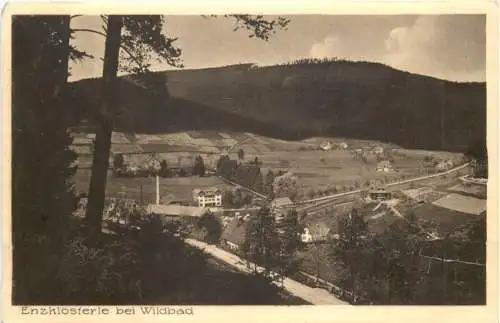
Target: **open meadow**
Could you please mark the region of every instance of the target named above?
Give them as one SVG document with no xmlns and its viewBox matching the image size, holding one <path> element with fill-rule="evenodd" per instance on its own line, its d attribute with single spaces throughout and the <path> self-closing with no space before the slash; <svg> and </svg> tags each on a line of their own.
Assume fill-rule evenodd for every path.
<svg viewBox="0 0 500 323">
<path fill-rule="evenodd" d="M 177 178 L 160 178 L 160 199 L 165 203 L 172 201 L 184 201 L 192 199 L 192 190 L 196 188 L 217 187 L 222 189 L 232 187 L 215 177 L 179 177 Z M 130 199 L 141 200 L 141 194 L 143 202 L 150 203 L 154 203 L 156 198 L 156 183 L 154 177 L 148 178 L 138 177 L 134 178 L 118 177 L 114 177 L 109 171 L 106 192 L 107 197 L 122 197 Z M 78 170 L 74 178 L 75 187 L 77 191 L 85 193 L 88 191 L 88 187 L 90 180 L 90 170 Z M 142 187 L 142 195 L 141 192 L 141 185 Z"/>
<path fill-rule="evenodd" d="M 348 150 L 334 150 L 330 151 L 310 150 L 298 151 L 276 151 L 262 152 L 257 156 L 263 164 L 263 173 L 265 174 L 269 169 L 276 170 L 285 170 L 293 172 L 298 178 L 298 182 L 299 186 L 306 190 L 311 188 L 318 189 L 333 185 L 340 186 L 351 186 L 357 183 L 360 185 L 367 181 L 377 180 L 394 181 L 403 177 L 413 177 L 426 174 L 429 170 L 424 161 L 425 154 L 411 154 L 411 151 L 402 156 L 393 156 L 394 164 L 393 162 L 394 171 L 390 172 L 377 172 L 377 159 L 373 156 L 367 156 L 365 162 L 355 158 L 352 152 Z M 458 160 L 458 156 L 452 154 L 438 152 L 440 153 L 431 153 L 436 158 L 441 160 L 452 158 Z M 247 155 L 246 159 L 251 160 L 254 156 Z"/>
<path fill-rule="evenodd" d="M 371 181 L 392 182 L 400 179 L 427 174 L 430 170 L 429 165 L 424 159 L 431 157 L 436 161 L 451 160 L 456 164 L 461 161 L 461 155 L 456 153 L 404 149 L 375 141 L 334 138 L 312 138 L 299 141 L 288 141 L 270 138 L 249 133 L 227 133 L 193 131 L 180 133 L 149 135 L 127 135 L 120 133 L 112 133 L 112 154 L 123 153 L 126 162 L 141 164 L 154 157 L 166 160 L 170 167 L 192 167 L 196 156 L 202 156 L 207 168 L 215 168 L 219 157 L 224 151 L 233 159 L 238 159 L 238 152 L 241 148 L 244 152 L 244 162 L 250 162 L 257 157 L 262 164 L 261 168 L 264 177 L 271 168 L 276 173 L 280 170 L 293 172 L 297 177 L 300 190 L 305 194 L 312 190 L 323 191 L 334 186 L 344 191 L 365 185 Z M 160 189 L 162 198 L 166 196 L 173 200 L 189 199 L 193 188 L 210 186 L 227 187 L 218 178 L 198 178 L 163 178 Z M 114 178 L 110 176 L 108 191 L 110 195 L 121 194 L 131 198 L 141 199 L 140 185 L 142 185 L 142 199 L 149 201 L 154 201 L 154 178 Z M 364 150 L 364 160 L 356 157 L 355 150 L 363 147 L 381 147 L 392 152 L 394 172 L 377 172 L 377 159 L 374 154 Z M 75 137 L 75 150 L 79 155 L 79 168 L 90 168 L 91 160 L 88 136 L 78 133 Z M 329 140 L 334 143 L 346 142 L 350 148 L 325 151 L 317 149 L 324 140 Z M 78 191 L 86 191 L 88 184 L 88 171 L 81 169 L 75 178 Z"/>
</svg>

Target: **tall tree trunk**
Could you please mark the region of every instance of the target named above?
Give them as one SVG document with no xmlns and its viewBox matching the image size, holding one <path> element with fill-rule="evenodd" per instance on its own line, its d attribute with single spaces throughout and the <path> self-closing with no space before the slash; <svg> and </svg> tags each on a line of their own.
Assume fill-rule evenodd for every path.
<svg viewBox="0 0 500 323">
<path fill-rule="evenodd" d="M 122 16 L 109 16 L 107 24 L 107 34 L 105 48 L 103 70 L 103 83 L 101 99 L 101 109 L 96 131 L 95 144 L 95 148 L 91 172 L 91 178 L 89 187 L 88 202 L 85 216 L 91 233 L 97 234 L 100 233 L 104 204 L 106 183 L 107 179 L 107 172 L 109 165 L 109 161 L 111 142 L 111 138 L 113 127 L 113 115 L 112 111 L 115 101 L 115 94 L 114 87 L 116 82 L 121 38 L 122 20 Z"/>
</svg>

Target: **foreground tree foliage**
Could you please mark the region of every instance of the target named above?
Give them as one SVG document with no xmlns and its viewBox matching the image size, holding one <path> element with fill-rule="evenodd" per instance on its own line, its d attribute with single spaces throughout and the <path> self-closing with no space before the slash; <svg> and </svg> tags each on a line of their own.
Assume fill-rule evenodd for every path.
<svg viewBox="0 0 500 323">
<path fill-rule="evenodd" d="M 242 249 L 245 259 L 253 263 L 254 265 L 252 269 L 255 274 L 261 275 L 269 280 L 273 279 L 272 275 L 274 270 L 278 267 L 280 243 L 277 232 L 276 223 L 274 217 L 270 215 L 270 210 L 266 208 L 262 208 L 259 212 L 257 216 L 251 219 L 246 227 L 245 234 L 245 240 Z M 258 266 L 262 266 L 262 270 L 259 270 Z"/>
<path fill-rule="evenodd" d="M 65 86 L 68 72 L 68 59 L 81 57 L 78 52 L 68 47 L 69 31 L 69 17 L 59 16 L 14 16 L 12 23 L 12 189 L 12 216 L 14 283 L 13 297 L 14 301 L 34 302 L 43 300 L 51 291 L 55 278 L 52 274 L 57 266 L 62 247 L 71 234 L 67 231 L 71 213 L 77 201 L 69 180 L 76 170 L 72 166 L 76 156 L 68 147 L 73 142 L 67 131 L 67 118 L 64 105 Z"/>
<path fill-rule="evenodd" d="M 96 136 L 96 149 L 92 166 L 92 174 L 89 189 L 89 202 L 86 217 L 91 231 L 98 232 L 102 218 L 111 140 L 111 134 L 113 130 L 113 116 L 116 111 L 115 100 L 116 93 L 115 88 L 118 68 L 136 73 L 148 73 L 151 59 L 155 58 L 172 66 L 182 67 L 180 58 L 182 50 L 174 45 L 176 39 L 167 37 L 163 32 L 164 16 L 101 16 L 104 23 L 103 31 L 85 30 L 106 36 L 106 40 L 103 71 L 102 103 L 100 111 L 97 111 L 98 119 L 98 126 Z M 236 19 L 237 27 L 246 27 L 250 32 L 252 37 L 268 40 L 270 35 L 280 28 L 285 28 L 289 21 L 281 17 L 276 20 L 266 20 L 261 16 L 239 15 L 227 15 Z M 120 47 L 124 54 L 120 60 Z M 161 89 L 165 90 L 165 83 L 161 84 Z"/>
<path fill-rule="evenodd" d="M 472 160 L 474 164 L 474 170 L 475 176 L 479 177 L 488 178 L 488 158 L 486 141 L 486 137 L 482 137 L 470 143 L 466 152 L 465 156 Z"/>
<path fill-rule="evenodd" d="M 476 305 L 485 304 L 485 259 L 486 228 L 484 218 L 466 227 L 459 233 L 442 240 L 429 241 L 425 233 L 419 227 L 414 217 L 410 213 L 405 221 L 394 222 L 384 233 L 377 235 L 369 234 L 363 215 L 359 210 L 353 209 L 349 214 L 339 219 L 339 239 L 330 243 L 329 261 L 344 268 L 343 276 L 339 275 L 337 283 L 349 293 L 353 303 L 370 303 L 384 305 L 443 305 L 447 304 Z"/>
<path fill-rule="evenodd" d="M 199 219 L 196 225 L 197 229 L 201 231 L 200 237 L 199 235 L 200 240 L 204 241 L 210 244 L 217 244 L 219 241 L 223 230 L 221 221 L 216 215 L 210 212 L 207 212 Z"/>
<path fill-rule="evenodd" d="M 262 208 L 256 216 L 250 219 L 245 229 L 245 239 L 242 247 L 242 251 L 245 259 L 253 264 L 252 270 L 254 274 L 261 276 L 271 281 L 275 281 L 282 282 L 285 277 L 293 273 L 298 269 L 299 261 L 295 253 L 299 246 L 297 213 L 293 211 L 285 217 L 283 221 L 277 223 L 274 216 L 268 208 Z"/>
<path fill-rule="evenodd" d="M 121 114 L 114 102 L 117 94 L 114 89 L 118 67 L 135 72 L 147 72 L 149 57 L 140 56 L 153 52 L 171 65 L 179 64 L 180 51 L 172 45 L 174 40 L 162 35 L 163 16 L 118 16 L 102 17 L 105 31 L 81 30 L 106 35 L 101 110 L 88 112 L 98 121 L 96 138 L 93 146 L 94 158 L 86 215 L 90 236 L 83 230 L 81 221 L 71 215 L 78 203 L 70 182 L 74 169 L 75 154 L 68 148 L 73 142 L 66 128 L 77 116 L 67 114 L 66 106 L 71 99 L 67 92 L 68 63 L 69 59 L 82 59 L 91 56 L 71 46 L 69 40 L 77 30 L 70 29 L 70 20 L 79 16 L 15 16 L 12 20 L 12 88 L 13 109 L 12 130 L 13 142 L 12 189 L 13 291 L 12 299 L 14 304 L 77 304 L 148 303 L 160 300 L 171 304 L 220 302 L 225 303 L 260 303 L 258 298 L 228 299 L 201 290 L 216 290 L 215 286 L 208 286 L 212 275 L 206 266 L 206 257 L 201 252 L 188 248 L 179 236 L 176 224 L 161 227 L 156 220 L 145 218 L 139 222 L 142 231 L 133 233 L 126 230 L 116 235 L 104 234 L 101 230 L 111 134 L 115 116 Z M 164 77 L 146 74 L 146 84 L 152 95 L 163 99 L 168 96 Z M 253 280 L 242 284 L 248 287 L 256 284 L 272 293 L 267 284 Z M 119 60 L 120 48 L 137 66 L 131 67 L 127 58 Z M 278 301 L 261 298 L 264 303 Z M 232 277 L 234 282 L 241 277 Z"/>
</svg>

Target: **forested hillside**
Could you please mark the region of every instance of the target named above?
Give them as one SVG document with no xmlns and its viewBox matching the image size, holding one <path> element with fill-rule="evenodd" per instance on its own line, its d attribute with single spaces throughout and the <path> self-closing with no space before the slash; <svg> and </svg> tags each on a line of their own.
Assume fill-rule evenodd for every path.
<svg viewBox="0 0 500 323">
<path fill-rule="evenodd" d="M 400 71 L 378 63 L 340 61 L 336 60 L 301 60 L 290 64 L 265 67 L 256 67 L 248 64 L 206 69 L 172 71 L 155 73 L 153 78 L 146 79 L 142 76 L 126 77 L 120 79 L 118 105 L 127 109 L 121 111 L 117 127 L 124 131 L 147 132 L 165 132 L 201 129 L 244 131 L 280 138 L 296 139 L 314 135 L 346 137 L 390 142 L 409 148 L 462 151 L 474 140 L 486 136 L 486 83 L 456 83 Z M 79 97 L 80 109 L 85 115 L 96 102 L 101 81 L 94 79 L 73 83 L 75 96 Z M 155 96 L 141 87 L 161 89 Z"/>
</svg>

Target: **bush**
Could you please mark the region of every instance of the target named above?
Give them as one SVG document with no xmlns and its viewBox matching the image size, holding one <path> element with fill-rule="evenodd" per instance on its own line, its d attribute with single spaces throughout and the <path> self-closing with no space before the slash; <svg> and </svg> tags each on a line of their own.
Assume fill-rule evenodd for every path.
<svg viewBox="0 0 500 323">
<path fill-rule="evenodd" d="M 156 217 L 142 213 L 136 223 L 140 230 L 134 231 L 117 228 L 116 235 L 107 235 L 96 244 L 89 246 L 82 237 L 77 237 L 65 246 L 63 255 L 57 270 L 57 276 L 61 293 L 57 303 L 62 304 L 127 304 L 150 303 L 161 298 L 163 302 L 173 303 L 186 302 L 192 295 L 186 294 L 186 290 L 196 290 L 197 276 L 204 268 L 206 264 L 204 255 L 183 243 L 180 224 L 171 222 L 164 224 Z"/>
<path fill-rule="evenodd" d="M 221 236 L 223 228 L 222 229 L 222 224 L 220 220 L 217 216 L 212 213 L 206 213 L 199 219 L 196 226 L 197 230 L 196 231 L 200 233 L 198 239 L 206 242 L 210 244 L 217 244 Z"/>
</svg>

